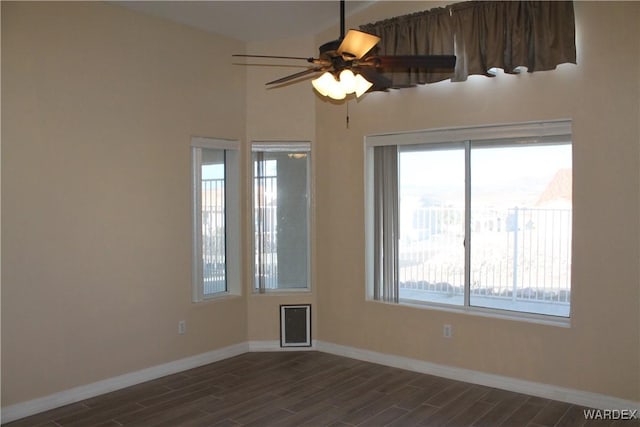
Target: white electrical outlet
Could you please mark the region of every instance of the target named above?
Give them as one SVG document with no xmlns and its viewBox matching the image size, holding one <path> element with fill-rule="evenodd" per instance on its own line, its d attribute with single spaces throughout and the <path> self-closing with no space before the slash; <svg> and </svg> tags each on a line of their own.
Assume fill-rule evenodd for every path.
<svg viewBox="0 0 640 427">
<path fill-rule="evenodd" d="M 451 338 L 453 333 L 452 325 L 448 324 L 444 324 L 443 327 L 443 337 L 447 338 Z"/>
<path fill-rule="evenodd" d="M 186 333 L 186 321 L 184 320 L 180 320 L 178 323 L 178 334 L 182 335 Z"/>
</svg>

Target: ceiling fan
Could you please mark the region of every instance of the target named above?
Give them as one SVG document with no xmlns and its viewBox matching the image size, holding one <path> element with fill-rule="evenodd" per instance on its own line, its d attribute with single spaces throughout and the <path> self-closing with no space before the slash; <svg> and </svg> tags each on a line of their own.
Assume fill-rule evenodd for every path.
<svg viewBox="0 0 640 427">
<path fill-rule="evenodd" d="M 265 58 L 303 60 L 313 64 L 304 70 L 266 83 L 266 85 L 277 85 L 314 74 L 323 73 L 317 78 L 312 81 L 312 85 L 320 94 L 337 100 L 344 99 L 347 94 L 354 93 L 358 97 L 367 92 L 378 91 L 384 91 L 390 88 L 392 83 L 381 71 L 417 68 L 426 69 L 451 70 L 455 67 L 456 59 L 455 55 L 419 55 L 379 56 L 374 53 L 374 48 L 381 39 L 375 35 L 351 29 L 345 34 L 345 0 L 340 0 L 340 39 L 325 43 L 319 47 L 319 58 L 309 57 L 304 57 L 236 54 L 235 57 Z"/>
</svg>

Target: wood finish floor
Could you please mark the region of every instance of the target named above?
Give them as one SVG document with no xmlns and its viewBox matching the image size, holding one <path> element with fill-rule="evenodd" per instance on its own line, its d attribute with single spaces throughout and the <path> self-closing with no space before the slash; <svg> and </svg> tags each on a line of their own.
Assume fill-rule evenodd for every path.
<svg viewBox="0 0 640 427">
<path fill-rule="evenodd" d="M 639 426 L 639 421 L 585 421 L 582 407 L 569 404 L 431 376 L 318 352 L 278 352 L 274 353 L 249 353 L 90 399 L 7 424 L 12 427 L 59 426 L 165 426 L 169 427 L 222 426 L 421 426 L 481 426 L 492 427 L 503 426 L 526 427 L 555 426 Z"/>
</svg>

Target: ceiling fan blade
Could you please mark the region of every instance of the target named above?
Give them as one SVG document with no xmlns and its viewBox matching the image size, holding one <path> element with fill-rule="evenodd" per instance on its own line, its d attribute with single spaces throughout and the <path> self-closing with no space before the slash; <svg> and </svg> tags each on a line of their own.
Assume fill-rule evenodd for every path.
<svg viewBox="0 0 640 427">
<path fill-rule="evenodd" d="M 417 55 L 413 56 L 409 55 L 403 55 L 401 56 L 380 56 L 369 58 L 367 58 L 367 62 L 371 61 L 377 67 L 385 69 L 412 68 L 445 69 L 450 70 L 455 69 L 456 59 L 455 55 Z"/>
<path fill-rule="evenodd" d="M 236 57 L 261 58 L 283 59 L 302 60 L 308 61 L 309 62 L 313 62 L 315 58 L 309 57 L 301 57 L 283 56 L 261 55 L 238 54 L 234 54 L 231 56 Z"/>
<path fill-rule="evenodd" d="M 266 85 L 279 84 L 287 82 L 295 79 L 301 77 L 317 72 L 324 71 L 328 67 L 312 67 L 303 71 L 286 76 L 270 82 L 266 83 Z"/>
<path fill-rule="evenodd" d="M 380 73 L 377 69 L 368 67 L 363 67 L 356 70 L 367 80 L 373 84 L 369 91 L 382 91 L 387 89 L 391 87 L 392 83 L 389 79 Z"/>
<path fill-rule="evenodd" d="M 338 48 L 337 53 L 345 56 L 349 59 L 360 59 L 367 53 L 381 40 L 378 36 L 355 30 L 349 30 Z"/>
</svg>

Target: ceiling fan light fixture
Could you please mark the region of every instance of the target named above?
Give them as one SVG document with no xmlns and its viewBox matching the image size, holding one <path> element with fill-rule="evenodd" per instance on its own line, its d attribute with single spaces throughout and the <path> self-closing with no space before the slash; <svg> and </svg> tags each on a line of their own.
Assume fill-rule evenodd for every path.
<svg viewBox="0 0 640 427">
<path fill-rule="evenodd" d="M 311 82 L 313 86 L 320 94 L 324 96 L 328 96 L 330 88 L 331 88 L 332 84 L 331 80 L 335 80 L 332 74 L 328 72 L 324 72 L 321 76 L 317 78 L 312 80 Z"/>
<path fill-rule="evenodd" d="M 347 94 L 355 93 L 357 98 L 366 92 L 373 85 L 360 74 L 354 74 L 349 68 L 341 71 L 338 81 L 331 72 L 324 72 L 319 78 L 312 80 L 312 84 L 316 91 L 323 95 L 337 100 L 341 100 L 345 98 Z"/>
<path fill-rule="evenodd" d="M 324 72 L 319 78 L 312 80 L 312 85 L 320 94 L 324 96 L 328 96 L 333 99 L 340 100 L 346 98 L 346 92 L 341 85 L 336 79 L 333 74 L 329 72 Z"/>
<path fill-rule="evenodd" d="M 361 74 L 357 74 L 354 78 L 355 89 L 354 91 L 358 99 L 361 95 L 365 93 L 372 87 L 373 83 L 370 82 L 364 78 Z"/>
<path fill-rule="evenodd" d="M 356 78 L 353 72 L 349 69 L 345 69 L 340 72 L 339 79 L 340 84 L 346 93 L 349 94 L 356 92 Z"/>
<path fill-rule="evenodd" d="M 335 82 L 338 83 L 334 85 L 331 92 L 329 92 L 328 96 L 333 99 L 338 100 L 346 99 L 345 98 L 347 94 L 337 81 Z"/>
</svg>

